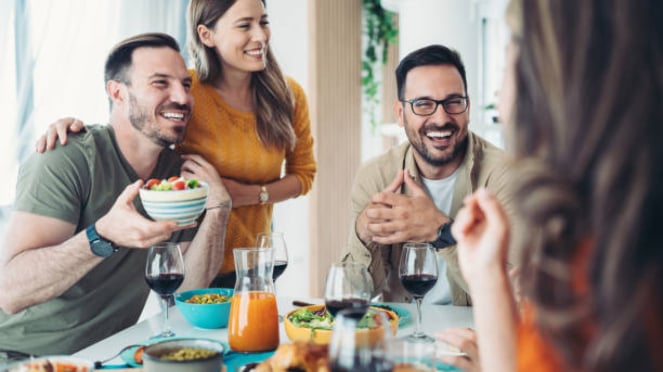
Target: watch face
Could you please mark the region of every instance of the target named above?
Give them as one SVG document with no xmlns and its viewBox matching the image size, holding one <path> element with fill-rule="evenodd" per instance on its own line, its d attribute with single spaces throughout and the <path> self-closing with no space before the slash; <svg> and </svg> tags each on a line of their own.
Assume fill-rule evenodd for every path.
<svg viewBox="0 0 663 372">
<path fill-rule="evenodd" d="M 94 254 L 101 257 L 108 257 L 113 254 L 115 250 L 112 244 L 106 241 L 100 240 L 96 240 L 91 243 L 91 249 Z"/>
<path fill-rule="evenodd" d="M 262 204 L 263 203 L 267 202 L 269 198 L 269 194 L 266 189 L 262 189 L 262 190 L 259 195 L 259 200 Z"/>
</svg>

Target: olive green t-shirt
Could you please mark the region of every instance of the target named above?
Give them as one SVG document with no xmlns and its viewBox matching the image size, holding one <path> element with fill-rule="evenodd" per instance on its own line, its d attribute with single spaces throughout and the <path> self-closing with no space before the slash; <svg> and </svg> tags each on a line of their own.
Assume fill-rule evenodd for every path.
<svg viewBox="0 0 663 372">
<path fill-rule="evenodd" d="M 32 306 L 14 315 L 9 315 L 0 310 L 0 349 L 9 349 L 40 355 L 71 354 L 134 324 L 138 319 L 146 301 L 149 289 L 144 279 L 146 250 L 121 247 L 118 252 L 105 259 L 60 296 L 46 302 Z M 110 210 L 120 193 L 130 184 L 138 180 L 138 176 L 120 152 L 112 127 L 108 125 L 95 125 L 76 135 L 71 135 L 68 144 L 42 154 L 33 154 L 22 166 L 19 173 L 15 205 L 15 210 L 52 217 L 75 224 L 77 233 L 96 221 Z M 180 174 L 181 159 L 174 151 L 166 149 L 161 154 L 151 177 L 161 179 Z M 170 240 L 183 241 L 191 240 L 194 230 L 173 234 Z M 146 215 L 138 197 L 133 202 L 140 214 Z"/>
</svg>

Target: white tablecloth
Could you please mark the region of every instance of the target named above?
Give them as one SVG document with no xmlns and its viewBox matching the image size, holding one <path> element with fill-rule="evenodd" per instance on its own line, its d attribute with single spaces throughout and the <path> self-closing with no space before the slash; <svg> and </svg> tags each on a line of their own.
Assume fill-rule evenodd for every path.
<svg viewBox="0 0 663 372">
<path fill-rule="evenodd" d="M 75 356 L 94 361 L 104 359 L 111 356 L 127 345 L 143 343 L 161 330 L 162 315 L 160 313 L 88 347 L 74 354 Z M 471 307 L 428 305 L 422 305 L 423 320 L 422 329 L 427 333 L 432 335 L 449 327 L 473 327 Z M 189 324 L 181 315 L 176 307 L 171 307 L 169 313 L 171 329 L 180 337 L 195 337 L 215 339 L 227 342 L 227 328 L 211 330 L 196 328 Z M 416 306 L 412 304 L 405 304 L 399 303 L 394 305 L 409 310 L 411 315 L 411 323 L 399 328 L 397 336 L 406 335 L 414 331 L 414 322 L 416 318 Z M 283 315 L 297 307 L 292 304 L 293 298 L 278 298 L 277 303 L 279 314 Z M 280 336 L 281 342 L 289 342 L 282 323 L 280 329 Z M 119 357 L 112 360 L 107 364 L 120 364 L 124 362 Z M 323 303 L 322 299 L 314 300 L 303 300 L 313 303 Z"/>
</svg>

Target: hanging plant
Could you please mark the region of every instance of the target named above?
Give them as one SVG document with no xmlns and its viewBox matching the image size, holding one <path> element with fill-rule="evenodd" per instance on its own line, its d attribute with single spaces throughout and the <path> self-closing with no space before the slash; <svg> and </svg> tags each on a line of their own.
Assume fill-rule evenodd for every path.
<svg viewBox="0 0 663 372">
<path fill-rule="evenodd" d="M 366 109 L 369 116 L 372 130 L 377 127 L 376 108 L 380 105 L 381 101 L 379 94 L 381 81 L 378 77 L 382 67 L 387 61 L 388 50 L 389 44 L 397 41 L 398 31 L 393 18 L 393 12 L 387 10 L 382 7 L 379 0 L 363 0 L 364 32 L 366 36 L 366 43 L 362 58 L 362 82 L 363 92 L 365 97 Z"/>
</svg>

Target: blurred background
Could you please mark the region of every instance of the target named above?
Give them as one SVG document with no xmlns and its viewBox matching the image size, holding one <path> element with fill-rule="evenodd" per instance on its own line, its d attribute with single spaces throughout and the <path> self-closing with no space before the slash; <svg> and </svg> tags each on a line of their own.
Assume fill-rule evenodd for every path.
<svg viewBox="0 0 663 372">
<path fill-rule="evenodd" d="M 405 140 L 404 131 L 396 125 L 391 109 L 396 94 L 394 71 L 399 59 L 414 49 L 433 43 L 443 44 L 459 50 L 466 65 L 469 95 L 471 99 L 471 129 L 498 145 L 503 146 L 501 127 L 495 121 L 495 103 L 502 76 L 504 50 L 508 37 L 503 18 L 505 0 L 266 0 L 272 32 L 270 46 L 275 53 L 283 71 L 301 83 L 308 95 L 318 168 L 313 190 L 308 196 L 276 204 L 273 230 L 284 232 L 290 253 L 290 264 L 276 286 L 279 295 L 295 297 L 321 296 L 324 278 L 330 263 L 340 258 L 350 229 L 350 189 L 355 172 L 362 162 Z M 1 0 L 0 8 L 0 110 L 3 114 L 4 135 L 0 136 L 0 171 L 6 179 L 0 185 L 0 237 L 4 242 L 5 224 L 14 198 L 19 164 L 34 151 L 34 141 L 55 119 L 74 115 L 88 123 L 105 123 L 109 113 L 103 82 L 103 65 L 109 49 L 119 40 L 137 33 L 151 31 L 167 32 L 179 40 L 186 58 L 186 10 L 189 0 Z M 381 34 L 369 30 L 388 30 Z"/>
</svg>

